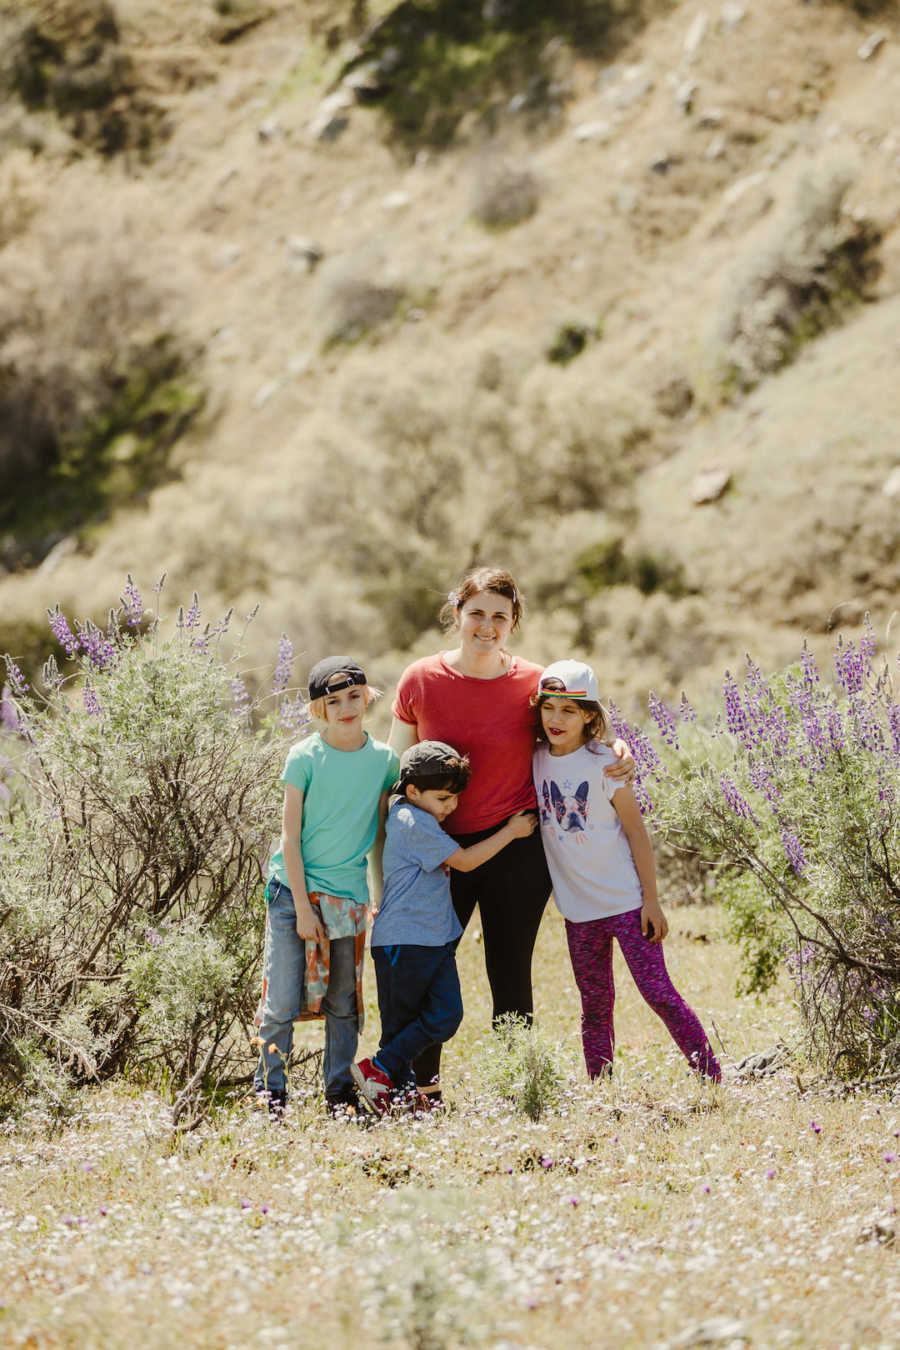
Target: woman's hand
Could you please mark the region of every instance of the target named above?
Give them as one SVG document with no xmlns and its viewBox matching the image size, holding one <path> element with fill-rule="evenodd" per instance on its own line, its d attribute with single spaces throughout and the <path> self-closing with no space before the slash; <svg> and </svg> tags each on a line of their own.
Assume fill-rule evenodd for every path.
<svg viewBox="0 0 900 1350">
<path fill-rule="evenodd" d="M 616 738 L 611 744 L 611 748 L 616 757 L 616 763 L 605 767 L 605 773 L 612 778 L 629 784 L 634 780 L 636 767 L 629 745 L 620 738 Z"/>
<path fill-rule="evenodd" d="M 325 927 L 307 899 L 299 899 L 295 897 L 296 928 L 297 936 L 304 940 L 319 941 L 325 942 L 327 936 Z"/>
<path fill-rule="evenodd" d="M 522 838 L 530 836 L 533 832 L 537 823 L 537 815 L 533 812 L 517 812 L 507 821 L 507 827 L 511 829 L 514 838 Z"/>
<path fill-rule="evenodd" d="M 643 903 L 640 918 L 642 934 L 653 943 L 660 943 L 667 936 L 669 929 L 668 923 L 658 901 L 654 899 Z"/>
</svg>

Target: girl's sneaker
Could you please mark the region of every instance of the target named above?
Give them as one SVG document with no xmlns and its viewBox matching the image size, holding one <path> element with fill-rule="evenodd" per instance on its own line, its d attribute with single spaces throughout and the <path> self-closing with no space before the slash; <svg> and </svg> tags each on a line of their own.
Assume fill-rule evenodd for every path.
<svg viewBox="0 0 900 1350">
<path fill-rule="evenodd" d="M 370 1059 L 365 1059 L 350 1066 L 350 1071 L 358 1089 L 360 1102 L 374 1114 L 385 1115 L 391 1108 L 391 1098 L 394 1091 L 394 1082 Z"/>
</svg>

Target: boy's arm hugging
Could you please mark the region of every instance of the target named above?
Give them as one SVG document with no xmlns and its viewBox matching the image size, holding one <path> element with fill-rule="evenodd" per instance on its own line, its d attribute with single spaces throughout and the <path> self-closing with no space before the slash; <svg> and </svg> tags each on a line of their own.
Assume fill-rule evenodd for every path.
<svg viewBox="0 0 900 1350">
<path fill-rule="evenodd" d="M 538 816 L 533 812 L 516 812 L 502 827 L 487 838 L 465 848 L 461 847 L 447 859 L 447 865 L 452 869 L 464 872 L 472 871 L 493 857 L 515 839 L 527 837 L 535 831 Z"/>
<path fill-rule="evenodd" d="M 299 937 L 306 940 L 324 941 L 326 937 L 325 929 L 309 902 L 300 845 L 304 794 L 300 789 L 286 782 L 283 801 L 281 846 L 288 879 L 288 885 L 294 900 L 296 919 L 296 930 Z"/>
</svg>

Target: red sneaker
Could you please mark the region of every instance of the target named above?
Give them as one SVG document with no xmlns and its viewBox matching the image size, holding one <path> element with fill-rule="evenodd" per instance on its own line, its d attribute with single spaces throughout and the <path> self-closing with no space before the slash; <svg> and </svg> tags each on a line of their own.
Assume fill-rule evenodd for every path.
<svg viewBox="0 0 900 1350">
<path fill-rule="evenodd" d="M 391 1098 L 395 1086 L 392 1081 L 371 1059 L 365 1059 L 350 1066 L 350 1071 L 358 1090 L 361 1103 L 373 1114 L 384 1115 L 390 1110 Z"/>
</svg>

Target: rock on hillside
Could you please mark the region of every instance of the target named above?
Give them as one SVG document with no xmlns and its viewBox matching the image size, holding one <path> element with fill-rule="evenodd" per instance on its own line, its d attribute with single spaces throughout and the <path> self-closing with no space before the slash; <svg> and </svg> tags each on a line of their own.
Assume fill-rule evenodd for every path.
<svg viewBox="0 0 900 1350">
<path fill-rule="evenodd" d="M 11 494 L 0 550 L 14 570 L 0 577 L 0 646 L 28 656 L 41 645 L 35 626 L 47 603 L 103 614 L 127 570 L 148 586 L 164 566 L 178 595 L 200 589 L 206 610 L 261 601 L 260 648 L 286 629 L 309 658 L 336 644 L 362 648 L 387 683 L 409 652 L 434 643 L 433 616 L 456 571 L 478 558 L 509 560 L 532 599 L 526 647 L 538 659 L 574 649 L 595 660 L 612 695 L 701 684 L 749 646 L 764 661 L 783 660 L 869 608 L 883 630 L 897 597 L 897 360 L 900 275 L 900 22 L 894 5 L 865 16 L 849 3 L 755 0 L 622 5 L 627 21 L 586 40 L 569 4 L 556 32 L 523 24 L 528 6 L 467 8 L 467 60 L 478 68 L 438 137 L 432 121 L 396 127 L 398 83 L 429 97 L 465 58 L 451 32 L 440 69 L 425 63 L 426 45 L 374 42 L 404 15 L 422 23 L 423 4 L 298 6 L 271 0 L 227 37 L 222 6 L 179 8 L 123 0 L 111 7 L 131 92 L 165 111 L 166 134 L 149 155 L 102 156 L 51 105 L 28 109 L 8 82 L 0 133 L 0 398 L 13 399 L 33 373 L 35 333 L 48 332 L 42 376 L 64 366 L 76 413 L 85 371 L 106 368 L 83 323 L 83 353 L 25 317 L 60 313 L 45 300 L 52 289 L 77 313 L 90 239 L 103 239 L 107 293 L 121 274 L 137 278 L 140 307 L 113 305 L 104 344 L 120 329 L 132 354 L 165 337 L 178 359 L 165 378 L 168 397 L 191 414 L 167 420 L 143 476 L 128 468 L 136 429 L 124 422 L 95 459 L 96 488 L 64 526 L 64 545 L 26 567 L 14 544 L 29 518 L 29 500 Z M 693 489 L 709 469 L 716 492 Z M 41 473 L 56 475 L 53 444 Z"/>
</svg>

